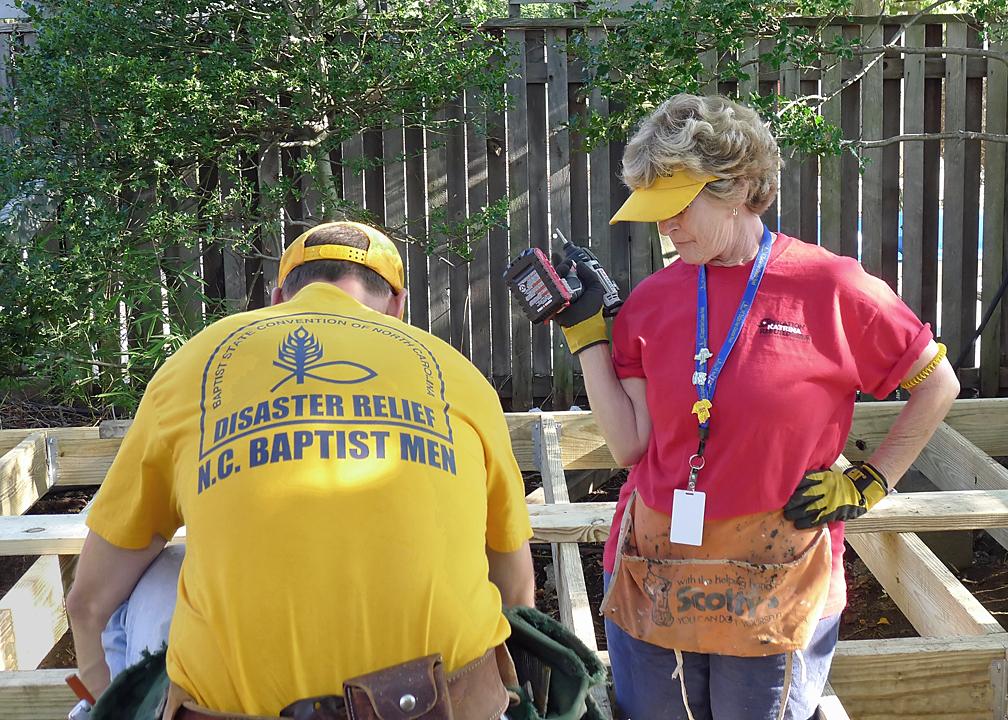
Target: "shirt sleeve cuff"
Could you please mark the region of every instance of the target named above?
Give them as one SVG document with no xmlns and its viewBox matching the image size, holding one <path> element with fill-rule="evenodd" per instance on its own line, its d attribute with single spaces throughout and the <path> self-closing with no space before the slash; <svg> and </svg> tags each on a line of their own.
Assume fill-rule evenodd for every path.
<svg viewBox="0 0 1008 720">
<path fill-rule="evenodd" d="M 929 322 L 923 326 L 906 351 L 883 382 L 873 394 L 878 398 L 884 398 L 896 389 L 901 381 L 907 374 L 933 338 Z"/>
</svg>

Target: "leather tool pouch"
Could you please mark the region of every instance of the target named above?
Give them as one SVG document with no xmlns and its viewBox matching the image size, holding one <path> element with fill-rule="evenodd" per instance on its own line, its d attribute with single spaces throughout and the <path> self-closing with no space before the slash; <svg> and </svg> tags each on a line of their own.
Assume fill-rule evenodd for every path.
<svg viewBox="0 0 1008 720">
<path fill-rule="evenodd" d="M 400 664 L 345 681 L 342 689 L 350 720 L 453 720 L 451 701 L 448 693 L 446 677 L 440 653 Z"/>
</svg>

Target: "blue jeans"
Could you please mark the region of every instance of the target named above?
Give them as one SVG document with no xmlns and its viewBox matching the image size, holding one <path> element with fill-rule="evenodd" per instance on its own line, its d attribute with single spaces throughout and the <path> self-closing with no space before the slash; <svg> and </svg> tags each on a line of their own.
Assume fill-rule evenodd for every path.
<svg viewBox="0 0 1008 720">
<path fill-rule="evenodd" d="M 143 651 L 154 652 L 167 643 L 170 625 L 176 603 L 179 574 L 186 547 L 182 545 L 166 547 L 151 564 L 139 581 L 128 599 L 114 612 L 102 634 L 102 645 L 112 678 L 141 659 Z"/>
<path fill-rule="evenodd" d="M 693 720 L 778 720 L 782 700 L 787 654 L 762 657 L 742 657 L 684 652 L 682 656 L 687 700 Z M 676 652 L 634 638 L 606 618 L 605 628 L 617 702 L 622 717 L 634 720 L 688 720 L 680 678 L 671 678 L 677 666 Z M 793 653 L 792 678 L 784 719 L 789 720 L 807 720 L 814 717 L 827 676 L 838 637 L 840 614 L 820 619 L 808 648 Z M 604 583 L 607 588 L 611 576 L 605 572 Z"/>
</svg>

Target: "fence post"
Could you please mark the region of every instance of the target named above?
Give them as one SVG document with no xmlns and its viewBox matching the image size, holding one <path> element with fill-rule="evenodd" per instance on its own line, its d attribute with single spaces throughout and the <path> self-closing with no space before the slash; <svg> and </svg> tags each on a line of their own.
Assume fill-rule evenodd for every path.
<svg viewBox="0 0 1008 720">
<path fill-rule="evenodd" d="M 841 219 L 842 215 L 841 192 L 841 178 L 842 156 L 821 158 L 821 218 L 820 241 L 823 247 L 837 254 L 841 254 Z M 841 106 L 842 98 L 839 92 L 843 82 L 842 61 L 836 54 L 823 55 L 821 62 L 822 71 L 821 94 L 825 97 L 836 96 L 824 103 L 821 112 L 825 121 L 836 128 L 841 128 L 842 123 Z M 823 30 L 822 39 L 826 44 L 842 37 L 842 28 L 838 26 L 829 26 Z"/>
<path fill-rule="evenodd" d="M 1006 184 L 1006 147 L 1005 143 L 987 142 L 985 146 L 985 172 L 982 305 L 985 311 L 992 301 L 1005 273 L 1005 216 Z M 984 330 L 981 341 L 980 382 L 981 397 L 996 397 L 1000 388 L 1000 370 L 1004 337 L 1002 331 L 1003 299 Z M 987 85 L 987 133 L 1004 135 L 1008 130 L 1008 65 L 988 58 Z M 1002 42 L 993 46 L 999 52 L 1008 52 L 1008 42 Z"/>
<path fill-rule="evenodd" d="M 563 29 L 550 29 L 546 33 L 547 71 L 547 115 L 550 158 L 550 205 L 553 224 L 568 239 L 572 239 L 571 222 L 571 191 L 570 140 L 568 131 L 565 125 L 570 119 L 568 100 L 568 67 L 566 46 L 567 32 Z M 573 362 L 563 334 L 555 324 L 551 323 L 553 334 L 553 378 L 552 389 L 554 410 L 567 410 L 573 403 Z M 560 250 L 560 243 L 552 243 L 553 250 Z"/>
<path fill-rule="evenodd" d="M 903 147 L 903 225 L 902 242 L 903 262 L 902 299 L 918 317 L 923 318 L 923 249 L 924 185 L 924 142 L 904 142 Z M 924 130 L 924 83 L 925 55 L 906 53 L 904 57 L 904 131 L 908 134 L 922 134 Z M 905 38 L 908 47 L 923 47 L 925 43 L 925 26 L 916 24 L 907 29 Z"/>
<path fill-rule="evenodd" d="M 507 113 L 507 139 L 509 195 L 509 256 L 513 258 L 529 246 L 529 186 L 528 157 L 529 145 L 527 111 L 525 30 L 520 29 L 506 31 L 506 41 L 516 48 L 516 66 L 514 75 L 508 78 L 506 87 L 514 105 Z M 518 305 L 511 302 L 511 343 L 512 411 L 522 411 L 530 409 L 533 401 L 531 363 L 531 326 Z"/>
<path fill-rule="evenodd" d="M 968 337 L 967 330 L 963 325 L 964 305 L 967 301 L 975 304 L 975 276 L 973 290 L 967 293 L 962 284 L 964 277 L 964 232 L 965 151 L 964 140 L 944 140 L 944 180 L 942 250 L 942 302 L 941 337 L 948 349 L 948 355 L 953 360 L 959 356 Z M 966 85 L 966 58 L 962 55 L 947 54 L 945 60 L 945 132 L 965 131 Z M 966 48 L 966 25 L 961 22 L 949 22 L 946 27 L 946 45 L 951 48 Z"/>
</svg>

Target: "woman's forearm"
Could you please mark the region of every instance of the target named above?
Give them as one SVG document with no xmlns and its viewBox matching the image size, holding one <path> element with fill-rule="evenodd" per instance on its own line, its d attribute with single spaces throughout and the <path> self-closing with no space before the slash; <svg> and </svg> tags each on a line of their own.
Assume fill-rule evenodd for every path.
<svg viewBox="0 0 1008 720">
<path fill-rule="evenodd" d="M 959 392 L 959 383 L 955 373 L 947 359 L 943 359 L 931 374 L 912 390 L 911 397 L 896 419 L 891 429 L 868 460 L 889 482 L 890 487 L 894 486 L 914 461 L 942 421 Z"/>
<path fill-rule="evenodd" d="M 642 378 L 628 378 L 622 381 L 617 377 L 610 353 L 608 344 L 599 344 L 587 348 L 579 354 L 584 376 L 586 391 L 598 426 L 616 462 L 622 466 L 628 466 L 637 462 L 647 450 L 651 432 L 651 422 L 646 403 L 646 381 Z"/>
</svg>

